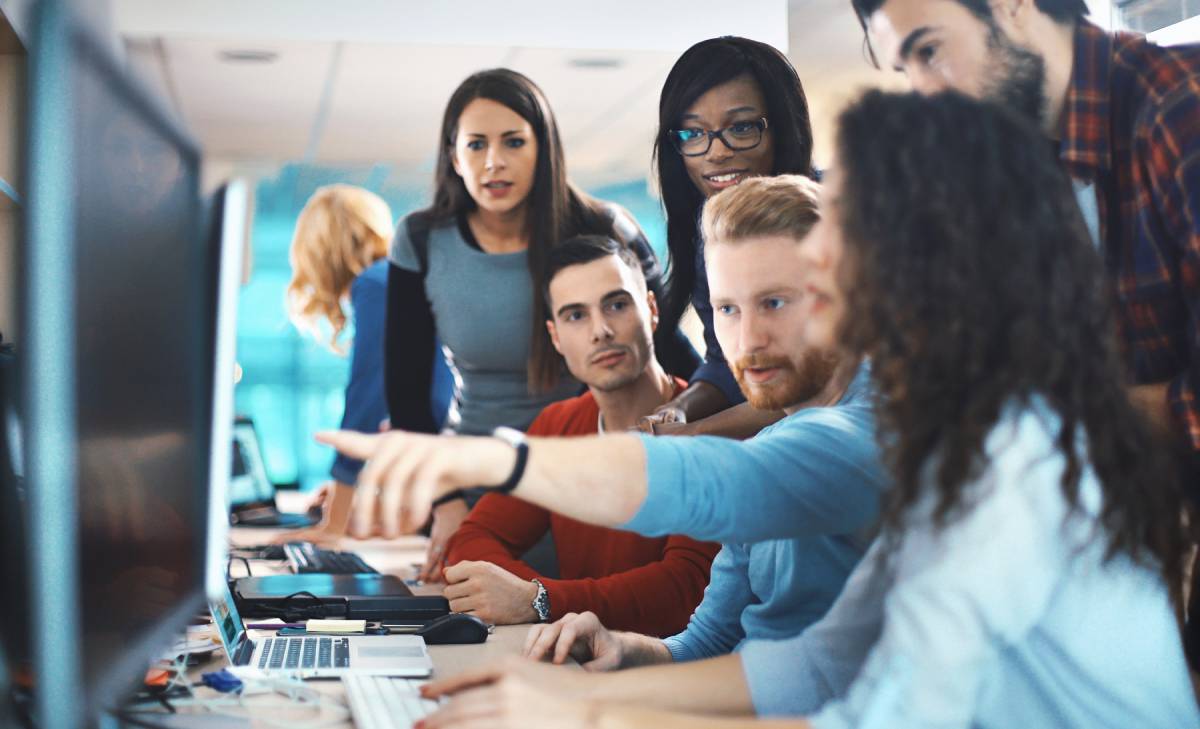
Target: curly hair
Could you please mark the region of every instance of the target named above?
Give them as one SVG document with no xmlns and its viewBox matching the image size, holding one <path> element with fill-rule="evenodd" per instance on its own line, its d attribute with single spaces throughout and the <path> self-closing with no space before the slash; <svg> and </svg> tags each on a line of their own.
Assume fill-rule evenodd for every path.
<svg viewBox="0 0 1200 729">
<path fill-rule="evenodd" d="M 1108 537 L 1108 558 L 1119 552 L 1156 560 L 1173 591 L 1180 585 L 1186 543 L 1179 464 L 1169 442 L 1153 431 L 1127 399 L 1112 309 L 1113 298 L 1067 178 L 1043 135 L 1030 122 L 1000 107 L 948 93 L 928 97 L 870 91 L 841 114 L 836 150 L 843 180 L 836 210 L 847 251 L 837 275 L 848 292 L 846 313 L 837 336 L 853 351 L 870 357 L 879 391 L 880 444 L 897 481 L 884 521 L 894 535 L 904 514 L 927 488 L 936 488 L 935 526 L 964 508 L 963 488 L 987 466 L 982 447 L 1006 406 L 1041 398 L 1062 420 L 1054 443 L 1067 462 L 1060 486 L 1071 509 L 1077 508 L 1080 477 L 1089 462 L 1100 482 L 1104 502 L 1099 519 Z"/>
</svg>

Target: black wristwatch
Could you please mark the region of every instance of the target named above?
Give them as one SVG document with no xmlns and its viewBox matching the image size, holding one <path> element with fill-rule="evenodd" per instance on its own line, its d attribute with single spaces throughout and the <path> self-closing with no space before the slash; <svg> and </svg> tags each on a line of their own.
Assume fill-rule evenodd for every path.
<svg viewBox="0 0 1200 729">
<path fill-rule="evenodd" d="M 516 462 L 512 471 L 507 479 L 503 483 L 489 488 L 494 491 L 501 493 L 508 493 L 515 489 L 523 476 L 528 458 L 528 445 L 524 432 L 508 427 L 498 427 L 492 431 L 492 436 L 500 439 L 512 446 L 516 451 Z"/>
</svg>

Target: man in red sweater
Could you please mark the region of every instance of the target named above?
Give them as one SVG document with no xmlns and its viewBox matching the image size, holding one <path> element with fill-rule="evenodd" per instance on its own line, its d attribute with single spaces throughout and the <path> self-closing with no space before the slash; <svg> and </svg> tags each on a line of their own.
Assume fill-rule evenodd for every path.
<svg viewBox="0 0 1200 729">
<path fill-rule="evenodd" d="M 478 503 L 448 544 L 445 595 L 452 611 L 469 612 L 496 624 L 548 622 L 571 612 L 593 611 L 606 626 L 665 637 L 681 631 L 702 597 L 718 545 L 676 536 L 650 539 L 627 532 L 583 524 L 506 495 L 488 493 Z M 652 335 L 658 321 L 656 300 L 647 287 L 637 258 L 630 250 L 603 236 L 580 236 L 561 243 L 550 252 L 544 293 L 552 319 L 546 322 L 551 339 L 572 374 L 588 386 L 588 393 L 547 406 L 527 429 L 530 436 L 575 436 L 627 430 L 685 388 L 687 383 L 667 375 L 654 356 Z M 553 534 L 562 579 L 546 579 L 518 558 L 550 530 Z"/>
</svg>

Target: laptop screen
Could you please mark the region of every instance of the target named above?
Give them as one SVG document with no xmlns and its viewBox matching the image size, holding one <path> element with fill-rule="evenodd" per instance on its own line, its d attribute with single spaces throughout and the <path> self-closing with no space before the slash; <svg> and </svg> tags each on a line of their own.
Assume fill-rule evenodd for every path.
<svg viewBox="0 0 1200 729">
<path fill-rule="evenodd" d="M 232 594 L 226 586 L 222 601 L 210 600 L 210 608 L 213 618 L 229 658 L 232 661 L 245 635 L 245 627 L 238 613 Z"/>
<path fill-rule="evenodd" d="M 275 491 L 273 485 L 267 476 L 264 458 L 253 422 L 239 419 L 234 426 L 232 444 L 232 471 L 228 492 L 229 507 L 233 507 L 251 503 L 268 502 L 273 500 Z"/>
</svg>

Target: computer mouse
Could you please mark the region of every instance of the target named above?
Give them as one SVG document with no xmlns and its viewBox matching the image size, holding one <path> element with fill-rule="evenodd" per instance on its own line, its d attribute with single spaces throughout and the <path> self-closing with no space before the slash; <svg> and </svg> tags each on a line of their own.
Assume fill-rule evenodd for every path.
<svg viewBox="0 0 1200 729">
<path fill-rule="evenodd" d="M 423 637 L 427 645 L 456 644 L 471 644 L 485 642 L 489 634 L 489 625 L 474 615 L 462 613 L 450 613 L 433 620 L 416 630 L 415 634 Z"/>
</svg>

